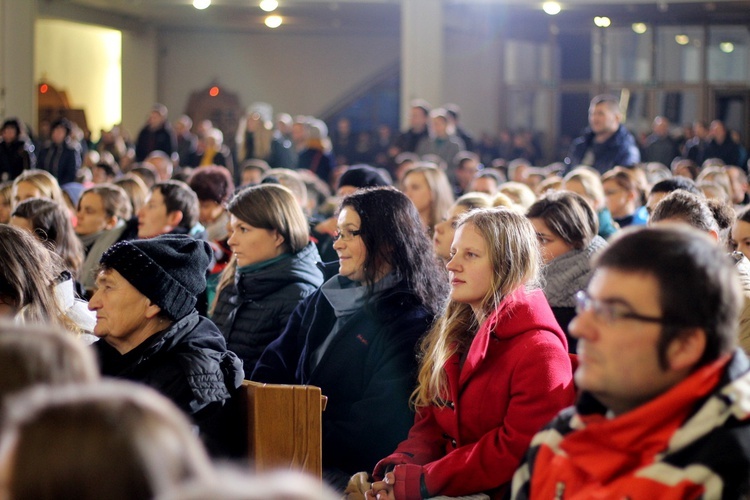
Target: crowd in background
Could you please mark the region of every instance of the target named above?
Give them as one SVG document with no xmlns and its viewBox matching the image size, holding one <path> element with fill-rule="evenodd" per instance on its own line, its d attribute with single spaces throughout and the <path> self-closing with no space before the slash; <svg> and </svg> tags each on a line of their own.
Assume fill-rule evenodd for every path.
<svg viewBox="0 0 750 500">
<path fill-rule="evenodd" d="M 566 147 L 559 160 L 544 166 L 537 136 L 527 130 L 475 137 L 460 122 L 460 108 L 450 103 L 436 109 L 420 99 L 411 103 L 408 129 L 395 134 L 383 125 L 374 133 L 353 134 L 350 120 L 339 119 L 330 134 L 325 121 L 309 116 L 272 115 L 267 106 L 251 105 L 230 142 L 212 123 L 180 116 L 171 124 L 166 107 L 156 103 L 134 141 L 119 127 L 104 131 L 96 144 L 83 139 L 78 126 L 61 117 L 32 138 L 19 119 L 4 120 L 0 145 L 0 313 L 16 323 L 0 324 L 0 348 L 38 335 L 34 349 L 58 349 L 36 364 L 57 363 L 37 381 L 19 380 L 0 435 L 0 458 L 13 455 L 13 498 L 64 498 L 90 488 L 90 498 L 235 498 L 229 490 L 262 488 L 237 471 L 216 469 L 208 455 L 236 461 L 247 452 L 239 442 L 235 394 L 243 378 L 265 382 L 319 385 L 330 400 L 323 418 L 323 461 L 325 482 L 353 498 L 421 498 L 425 495 L 505 494 L 534 434 L 575 399 L 573 373 L 580 332 L 574 317 L 594 307 L 584 295 L 594 270 L 592 263 L 625 228 L 680 221 L 714 238 L 716 252 L 728 257 L 742 282 L 743 302 L 737 324 L 739 346 L 750 352 L 750 219 L 747 150 L 719 119 L 674 131 L 665 117 L 654 117 L 652 133 L 637 137 L 625 128 L 616 98 L 598 95 L 589 108 L 589 127 Z M 100 491 L 86 477 L 111 474 L 99 459 L 105 451 L 91 444 L 85 467 L 64 486 L 49 480 L 60 496 L 39 496 L 40 486 L 23 482 L 24 469 L 40 459 L 39 443 L 52 439 L 43 419 L 54 419 L 57 434 L 79 443 L 98 440 L 89 431 L 108 436 L 119 460 L 146 463 Z M 313 488 L 298 498 L 330 498 L 330 492 Z M 22 369 L 1 361 L 2 379 Z M 101 375 L 139 383 L 138 387 L 99 379 Z M 18 323 L 49 324 L 47 333 Z M 466 385 L 465 371 L 477 370 L 475 380 Z M 113 417 L 124 424 L 116 430 L 106 427 Z M 36 381 L 46 386 L 18 395 Z M 76 450 L 60 438 L 52 446 Z M 486 403 L 488 386 L 498 395 Z"/>
</svg>

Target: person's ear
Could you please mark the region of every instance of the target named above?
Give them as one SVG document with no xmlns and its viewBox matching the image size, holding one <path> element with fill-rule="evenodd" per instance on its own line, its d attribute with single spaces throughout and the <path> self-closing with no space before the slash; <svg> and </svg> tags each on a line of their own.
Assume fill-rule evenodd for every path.
<svg viewBox="0 0 750 500">
<path fill-rule="evenodd" d="M 278 230 L 274 230 L 274 243 L 276 248 L 278 248 L 284 245 L 285 241 L 285 239 Z"/>
<path fill-rule="evenodd" d="M 160 307 L 149 300 L 149 304 L 146 309 L 145 314 L 146 318 L 149 319 L 153 319 L 162 311 Z"/>
<path fill-rule="evenodd" d="M 704 329 L 700 328 L 692 328 L 671 341 L 667 349 L 667 359 L 670 369 L 675 370 L 690 370 L 697 364 L 704 354 L 706 347 L 706 333 Z"/>
<path fill-rule="evenodd" d="M 107 230 L 113 229 L 116 225 L 118 221 L 118 219 L 116 216 L 112 216 L 106 220 L 105 227 L 106 231 Z"/>
<path fill-rule="evenodd" d="M 172 227 L 177 227 L 183 219 L 183 214 L 179 209 L 174 211 L 167 214 L 167 224 Z"/>
</svg>

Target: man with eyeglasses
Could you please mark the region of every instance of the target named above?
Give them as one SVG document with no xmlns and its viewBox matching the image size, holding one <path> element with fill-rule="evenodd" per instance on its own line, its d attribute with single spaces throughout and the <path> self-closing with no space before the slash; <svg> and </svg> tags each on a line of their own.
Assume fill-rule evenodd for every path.
<svg viewBox="0 0 750 500">
<path fill-rule="evenodd" d="M 626 230 L 594 259 L 594 273 L 587 290 L 577 296 L 577 315 L 570 325 L 570 333 L 578 339 L 578 365 L 574 377 L 580 393 L 576 406 L 566 409 L 534 437 L 525 459 L 513 478 L 512 499 L 549 498 L 740 498 L 750 493 L 750 362 L 737 345 L 737 321 L 742 299 L 739 282 L 730 260 L 709 237 L 689 227 L 667 226 Z"/>
</svg>

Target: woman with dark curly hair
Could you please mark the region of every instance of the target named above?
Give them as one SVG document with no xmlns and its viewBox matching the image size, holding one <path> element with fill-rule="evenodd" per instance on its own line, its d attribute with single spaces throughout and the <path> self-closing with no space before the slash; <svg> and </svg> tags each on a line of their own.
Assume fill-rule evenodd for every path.
<svg viewBox="0 0 750 500">
<path fill-rule="evenodd" d="M 416 367 L 415 346 L 440 311 L 446 295 L 447 287 L 415 207 L 405 195 L 392 188 L 375 188 L 355 192 L 342 201 L 338 218 L 338 231 L 334 247 L 340 260 L 334 264 L 339 272 L 326 282 L 294 311 L 282 335 L 265 350 L 252 375 L 253 380 L 271 383 L 307 384 L 319 386 L 328 398 L 328 404 L 323 416 L 323 458 L 324 478 L 342 490 L 352 473 L 362 470 L 372 470 L 377 460 L 392 450 L 407 434 L 414 416 L 409 406 L 409 397 L 415 383 Z"/>
</svg>

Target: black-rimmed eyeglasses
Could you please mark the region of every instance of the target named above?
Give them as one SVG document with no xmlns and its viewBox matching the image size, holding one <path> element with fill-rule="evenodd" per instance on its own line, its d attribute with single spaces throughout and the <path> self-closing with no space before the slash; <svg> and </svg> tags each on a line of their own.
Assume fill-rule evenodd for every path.
<svg viewBox="0 0 750 500">
<path fill-rule="evenodd" d="M 674 323 L 665 318 L 641 315 L 628 310 L 623 304 L 599 300 L 592 298 L 587 292 L 582 290 L 576 293 L 575 297 L 576 305 L 575 307 L 577 315 L 590 310 L 595 316 L 605 323 L 611 324 L 623 319 L 629 319 L 638 321 L 666 325 Z"/>
</svg>

